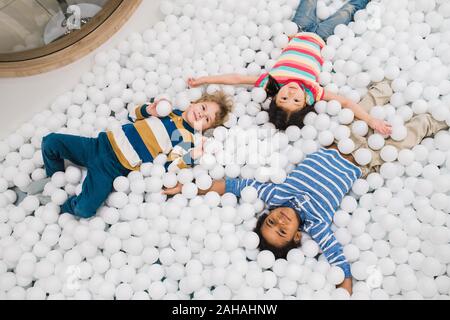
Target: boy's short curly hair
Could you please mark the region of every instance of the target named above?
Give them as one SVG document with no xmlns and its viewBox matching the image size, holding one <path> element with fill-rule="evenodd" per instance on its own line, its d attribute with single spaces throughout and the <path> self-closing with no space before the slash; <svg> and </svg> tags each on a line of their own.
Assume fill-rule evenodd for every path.
<svg viewBox="0 0 450 320">
<path fill-rule="evenodd" d="M 264 222 L 268 215 L 269 214 L 265 213 L 260 216 L 257 221 L 256 228 L 255 226 L 254 231 L 258 236 L 260 241 L 258 248 L 260 251 L 267 250 L 271 251 L 274 255 L 276 259 L 285 259 L 289 251 L 300 246 L 300 244 L 296 242 L 292 239 L 289 243 L 282 247 L 276 247 L 268 243 L 264 238 L 261 231 L 261 228 Z"/>
<path fill-rule="evenodd" d="M 212 102 L 216 103 L 219 107 L 219 111 L 216 116 L 216 120 L 213 125 L 214 128 L 223 124 L 227 121 L 229 113 L 232 111 L 234 105 L 231 97 L 223 91 L 217 91 L 211 94 L 205 93 L 197 100 L 193 103 L 208 102 Z"/>
</svg>

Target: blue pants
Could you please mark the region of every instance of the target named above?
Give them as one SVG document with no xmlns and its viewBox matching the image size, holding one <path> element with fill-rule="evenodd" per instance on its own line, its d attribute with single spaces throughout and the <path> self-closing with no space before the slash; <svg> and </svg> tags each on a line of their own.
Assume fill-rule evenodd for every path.
<svg viewBox="0 0 450 320">
<path fill-rule="evenodd" d="M 346 3 L 334 14 L 325 20 L 321 21 L 318 19 L 316 14 L 317 0 L 301 0 L 293 20 L 301 29 L 301 31 L 308 32 L 312 32 L 318 34 L 321 38 L 325 40 L 334 33 L 335 27 L 340 24 L 349 24 L 353 19 L 355 12 L 365 8 L 370 0 L 351 0 Z"/>
<path fill-rule="evenodd" d="M 43 138 L 42 145 L 42 151 L 45 168 L 48 177 L 52 176 L 56 172 L 65 170 L 64 158 L 79 166 L 87 167 L 87 175 L 82 186 L 82 192 L 77 196 L 72 196 L 61 206 L 62 212 L 67 212 L 76 216 L 84 218 L 88 218 L 94 216 L 97 210 L 112 191 L 114 179 L 119 176 L 126 176 L 130 171 L 123 167 L 118 160 L 113 150 L 105 132 L 101 132 L 97 138 L 87 138 L 78 136 L 52 133 Z"/>
</svg>

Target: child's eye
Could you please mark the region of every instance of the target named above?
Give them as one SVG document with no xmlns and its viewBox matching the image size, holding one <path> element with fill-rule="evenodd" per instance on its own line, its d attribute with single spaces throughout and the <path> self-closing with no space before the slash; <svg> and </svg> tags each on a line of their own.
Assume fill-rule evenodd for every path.
<svg viewBox="0 0 450 320">
<path fill-rule="evenodd" d="M 295 99 L 295 102 L 298 103 L 300 101 L 297 99 Z"/>
<path fill-rule="evenodd" d="M 286 234 L 285 230 L 281 229 L 280 231 L 282 235 L 286 235 Z"/>
<path fill-rule="evenodd" d="M 268 222 L 271 226 L 273 223 L 273 221 L 269 219 Z"/>
</svg>

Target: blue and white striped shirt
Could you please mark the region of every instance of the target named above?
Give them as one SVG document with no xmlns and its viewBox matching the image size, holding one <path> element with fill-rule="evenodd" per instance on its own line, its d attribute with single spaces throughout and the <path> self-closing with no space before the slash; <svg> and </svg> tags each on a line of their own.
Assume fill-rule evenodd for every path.
<svg viewBox="0 0 450 320">
<path fill-rule="evenodd" d="M 226 191 L 239 196 L 243 188 L 250 185 L 258 191 L 258 197 L 266 203 L 270 208 L 279 207 L 289 207 L 294 209 L 299 215 L 303 225 L 303 230 L 310 234 L 311 238 L 316 241 L 330 264 L 342 267 L 346 277 L 351 277 L 350 266 L 344 255 L 341 244 L 337 241 L 331 228 L 334 214 L 344 197 L 350 190 L 353 184 L 362 174 L 361 170 L 351 162 L 342 157 L 337 150 L 321 148 L 320 150 L 306 156 L 304 161 L 296 166 L 294 170 L 289 174 L 285 182 L 281 184 L 267 183 L 262 183 L 249 179 L 226 179 Z"/>
</svg>

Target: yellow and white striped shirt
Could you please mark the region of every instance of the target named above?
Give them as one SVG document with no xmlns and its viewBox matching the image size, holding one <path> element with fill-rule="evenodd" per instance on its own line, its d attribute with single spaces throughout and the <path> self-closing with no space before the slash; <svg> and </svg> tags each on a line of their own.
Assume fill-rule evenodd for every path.
<svg viewBox="0 0 450 320">
<path fill-rule="evenodd" d="M 160 154 L 166 154 L 168 158 L 166 165 L 167 170 L 172 171 L 178 168 L 187 168 L 193 164 L 190 151 L 192 150 L 194 141 L 194 130 L 182 117 L 182 112 L 175 109 L 172 113 L 165 117 L 160 118 L 152 116 L 146 112 L 147 104 L 136 107 L 134 111 L 130 112 L 130 119 L 133 123 L 125 124 L 120 128 L 107 132 L 108 138 L 116 155 L 123 166 L 130 170 L 138 170 L 141 164 L 147 162 L 151 162 Z"/>
</svg>

